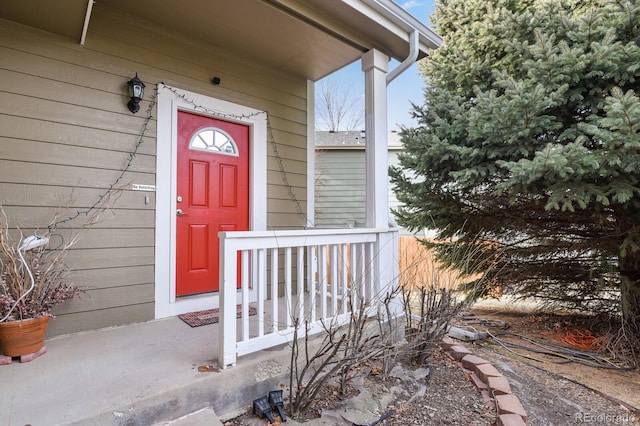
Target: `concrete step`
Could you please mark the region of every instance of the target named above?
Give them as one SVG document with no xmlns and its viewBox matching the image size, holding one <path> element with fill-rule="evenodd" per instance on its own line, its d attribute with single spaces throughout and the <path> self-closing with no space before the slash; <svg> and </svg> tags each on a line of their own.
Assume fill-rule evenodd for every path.
<svg viewBox="0 0 640 426">
<path fill-rule="evenodd" d="M 211 426 L 223 426 L 223 424 L 213 409 L 209 408 L 206 408 L 168 422 L 155 425 L 156 426 L 200 426 L 204 425 Z"/>
</svg>

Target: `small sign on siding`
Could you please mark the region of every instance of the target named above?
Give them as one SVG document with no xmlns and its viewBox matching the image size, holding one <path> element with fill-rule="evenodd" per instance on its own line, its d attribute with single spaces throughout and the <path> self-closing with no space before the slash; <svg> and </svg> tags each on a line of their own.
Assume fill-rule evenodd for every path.
<svg viewBox="0 0 640 426">
<path fill-rule="evenodd" d="M 132 190 L 138 191 L 142 191 L 155 192 L 155 185 L 139 184 L 132 184 Z"/>
</svg>

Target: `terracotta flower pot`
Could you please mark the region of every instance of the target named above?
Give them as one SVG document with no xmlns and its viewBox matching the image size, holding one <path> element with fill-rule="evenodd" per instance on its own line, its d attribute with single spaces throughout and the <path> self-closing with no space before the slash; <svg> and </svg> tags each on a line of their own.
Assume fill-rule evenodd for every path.
<svg viewBox="0 0 640 426">
<path fill-rule="evenodd" d="M 49 316 L 44 316 L 37 318 L 18 321 L 0 322 L 0 350 L 4 355 L 13 357 L 20 356 L 36 352 L 42 348 L 49 321 Z"/>
</svg>

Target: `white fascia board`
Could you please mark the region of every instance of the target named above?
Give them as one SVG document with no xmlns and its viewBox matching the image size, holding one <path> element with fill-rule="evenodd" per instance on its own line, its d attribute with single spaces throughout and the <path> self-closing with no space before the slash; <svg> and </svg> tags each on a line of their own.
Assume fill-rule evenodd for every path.
<svg viewBox="0 0 640 426">
<path fill-rule="evenodd" d="M 391 0 L 362 0 L 368 3 L 373 3 L 378 6 L 376 7 L 383 8 L 388 11 L 400 20 L 408 25 L 410 30 L 417 30 L 420 35 L 420 43 L 428 49 L 434 49 L 440 46 L 442 42 L 442 38 L 427 26 L 404 9 Z"/>
<path fill-rule="evenodd" d="M 409 34 L 414 30 L 418 31 L 419 37 L 420 51 L 427 53 L 432 49 L 439 47 L 442 42 L 442 38 L 415 17 L 391 0 L 341 0 L 362 14 L 369 17 L 399 36 L 407 38 L 407 43 L 409 43 Z"/>
</svg>

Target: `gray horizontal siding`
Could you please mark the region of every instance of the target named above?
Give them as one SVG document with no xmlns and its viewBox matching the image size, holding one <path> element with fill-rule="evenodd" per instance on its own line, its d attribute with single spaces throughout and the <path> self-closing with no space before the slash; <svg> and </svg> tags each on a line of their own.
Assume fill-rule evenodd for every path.
<svg viewBox="0 0 640 426">
<path fill-rule="evenodd" d="M 0 19 L 0 200 L 13 226 L 20 226 L 25 234 L 45 228 L 56 214 L 65 219 L 92 206 L 119 179 L 120 189 L 110 199 L 109 207 L 89 229 L 82 230 L 84 215 L 61 225 L 60 236 L 66 241 L 79 232 L 81 237 L 68 253 L 68 262 L 74 268 L 70 280 L 87 289 L 86 296 L 58 307 L 49 334 L 54 335 L 149 320 L 154 314 L 155 193 L 130 190 L 132 183 L 154 185 L 156 181 L 156 121 L 152 118 L 142 141 L 140 137 L 146 118 L 146 112 L 159 82 L 269 112 L 269 122 L 281 159 L 276 160 L 272 146 L 268 146 L 268 227 L 273 228 L 303 227 L 306 221 L 297 211 L 289 193 L 294 192 L 302 207 L 306 207 L 306 150 L 307 88 L 305 80 L 237 58 L 225 56 L 208 47 L 114 11 L 103 5 L 95 3 L 85 45 L 81 46 L 75 41 Z M 126 107 L 128 99 L 126 83 L 136 72 L 148 87 L 139 114 L 131 114 Z M 121 175 L 137 142 L 140 146 L 126 173 Z M 222 78 L 222 85 L 214 86 L 209 81 L 214 74 Z M 280 164 L 284 166 L 291 189 L 284 184 Z"/>
<path fill-rule="evenodd" d="M 358 150 L 317 150 L 316 160 L 315 218 L 316 227 L 328 228 L 365 227 L 365 161 L 364 151 Z"/>
<path fill-rule="evenodd" d="M 316 161 L 315 210 L 316 226 L 325 228 L 329 227 L 342 228 L 350 226 L 365 227 L 366 190 L 365 151 L 361 149 L 346 149 L 342 147 L 339 149 L 323 148 L 316 148 Z M 389 185 L 388 201 L 390 209 L 396 209 L 400 205 L 390 183 Z M 398 150 L 390 150 L 388 156 L 389 167 L 398 165 Z M 410 234 L 406 229 L 399 227 L 400 234 L 406 235 Z M 395 222 L 395 218 L 391 215 L 391 219 Z"/>
</svg>

